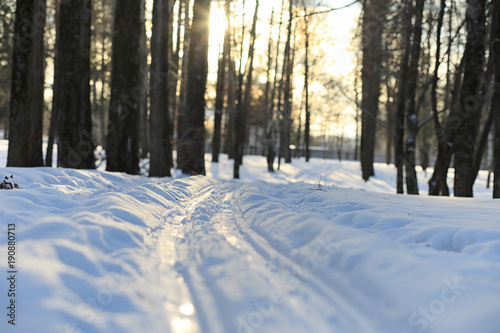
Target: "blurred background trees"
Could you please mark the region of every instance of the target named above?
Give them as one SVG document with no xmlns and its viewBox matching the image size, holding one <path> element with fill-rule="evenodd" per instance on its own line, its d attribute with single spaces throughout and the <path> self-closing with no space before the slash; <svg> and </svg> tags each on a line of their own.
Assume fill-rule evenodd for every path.
<svg viewBox="0 0 500 333">
<path fill-rule="evenodd" d="M 263 3 L 253 0 L 128 0 L 128 5 L 112 0 L 94 0 L 90 8 L 84 1 L 86 33 L 71 33 L 58 27 L 66 24 L 65 5 L 58 0 L 4 0 L 0 6 L 0 130 L 5 139 L 10 137 L 9 165 L 40 165 L 43 157 L 46 165 L 53 165 L 53 143 L 59 146 L 59 166 L 93 168 L 93 147 L 106 156 L 107 170 L 137 174 L 148 168 L 150 176 L 169 176 L 175 167 L 189 174 L 204 174 L 205 152 L 212 152 L 212 163 L 217 163 L 221 152 L 236 160 L 233 176 L 237 176 L 245 154 L 266 155 L 270 172 L 296 158 L 317 158 L 360 159 L 362 178 L 368 181 L 375 175 L 374 162 L 383 162 L 395 164 L 396 193 L 418 194 L 416 170 L 432 168 L 428 193 L 434 195 L 449 195 L 448 169 L 455 168 L 454 195 L 472 197 L 472 186 L 480 168 L 492 171 L 498 160 L 493 153 L 497 140 L 498 116 L 496 112 L 497 53 L 498 2 L 493 0 L 363 0 L 355 1 L 277 0 Z M 45 21 L 40 16 L 22 17 L 26 27 L 41 25 L 43 34 L 27 38 L 34 51 L 16 42 L 16 8 L 28 5 L 44 7 Z M 28 86 L 19 90 L 23 83 L 11 75 L 18 72 L 14 54 L 36 54 L 37 64 L 30 68 L 44 80 L 33 80 L 29 71 L 20 75 Z M 29 99 L 19 94 L 38 90 L 37 107 L 17 108 Z M 61 162 L 66 151 L 79 158 L 91 156 L 92 160 L 70 165 Z M 28 120 L 22 127 L 34 130 L 16 132 L 18 121 L 11 114 Z M 59 54 L 77 54 L 81 62 L 67 56 L 57 58 Z M 62 77 L 72 77 L 76 82 L 66 84 Z M 30 163 L 20 160 L 29 155 Z"/>
</svg>

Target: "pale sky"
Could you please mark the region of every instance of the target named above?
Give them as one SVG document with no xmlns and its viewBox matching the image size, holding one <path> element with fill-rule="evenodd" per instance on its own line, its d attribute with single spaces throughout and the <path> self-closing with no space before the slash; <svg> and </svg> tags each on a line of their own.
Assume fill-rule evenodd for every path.
<svg viewBox="0 0 500 333">
<path fill-rule="evenodd" d="M 314 26 L 315 33 L 322 38 L 318 46 L 326 56 L 323 60 L 324 64 L 324 71 L 329 73 L 343 81 L 352 81 L 349 76 L 355 66 L 355 54 L 350 50 L 353 34 L 361 8 L 359 3 L 350 7 L 318 16 L 324 21 L 316 22 Z M 223 8 L 224 2 L 216 3 L 212 3 L 209 46 L 209 84 L 215 85 L 217 77 L 217 68 L 219 53 L 222 46 L 226 21 Z M 275 8 L 275 39 L 277 35 L 277 23 L 279 19 L 279 12 L 282 0 L 260 1 L 257 31 L 256 52 L 265 52 L 267 58 L 267 47 L 269 32 L 269 22 L 272 9 Z M 333 134 L 338 134 L 339 128 L 343 128 L 344 134 L 349 137 L 355 137 L 355 125 L 353 116 L 354 110 L 352 105 L 346 105 L 344 110 L 340 110 L 344 120 L 342 126 L 333 123 L 328 131 Z M 294 75 L 295 97 L 300 98 L 303 87 L 303 67 L 298 66 Z M 320 11 L 325 9 L 342 7 L 352 2 L 352 0 L 330 0 L 327 7 L 309 7 L 310 12 Z M 250 26 L 255 6 L 255 0 L 245 0 L 245 22 Z M 316 132 L 326 130 L 319 125 L 325 120 L 319 115 L 312 125 L 312 130 Z M 320 95 L 322 87 L 311 82 L 311 89 Z M 282 34 L 285 34 L 286 24 L 285 22 L 282 28 Z M 236 11 L 242 11 L 240 1 Z M 311 49 L 311 56 L 314 56 L 314 49 Z M 282 35 L 282 41 L 287 37 Z M 289 5 L 285 1 L 285 6 Z M 211 97 L 214 97 L 212 92 Z"/>
</svg>

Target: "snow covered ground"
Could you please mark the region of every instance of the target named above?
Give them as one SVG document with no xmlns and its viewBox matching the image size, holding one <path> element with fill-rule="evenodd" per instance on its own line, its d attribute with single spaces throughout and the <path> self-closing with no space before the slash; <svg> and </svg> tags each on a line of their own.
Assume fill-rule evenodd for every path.
<svg viewBox="0 0 500 333">
<path fill-rule="evenodd" d="M 207 163 L 208 177 L 179 177 L 162 179 L 103 172 L 48 168 L 0 168 L 0 176 L 13 174 L 21 190 L 0 191 L 0 309 L 0 332 L 110 332 L 247 333 L 251 332 L 400 333 L 426 332 L 433 333 L 499 333 L 500 326 L 500 206 L 484 188 L 484 173 L 475 187 L 477 199 L 400 196 L 394 195 L 394 168 L 376 164 L 377 177 L 366 184 L 359 178 L 359 163 L 316 160 L 283 165 L 280 172 L 268 174 L 263 157 L 246 157 L 241 180 L 231 180 L 232 164 L 223 157 L 220 164 Z M 15 236 L 15 256 L 8 258 L 8 228 Z M 11 301 L 15 301 L 15 326 L 8 323 Z M 419 173 L 422 190 L 426 175 Z M 7 295 L 14 288 L 16 297 Z"/>
</svg>

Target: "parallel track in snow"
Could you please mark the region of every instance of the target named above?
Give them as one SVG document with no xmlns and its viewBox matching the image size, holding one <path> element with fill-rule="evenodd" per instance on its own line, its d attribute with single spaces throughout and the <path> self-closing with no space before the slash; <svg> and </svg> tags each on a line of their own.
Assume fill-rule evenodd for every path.
<svg viewBox="0 0 500 333">
<path fill-rule="evenodd" d="M 178 290 L 186 289 L 183 300 L 177 303 L 192 303 L 195 311 L 193 316 L 180 316 L 191 321 L 185 328 L 179 327 L 171 320 L 173 332 L 199 332 L 208 333 L 257 332 L 261 333 L 274 332 L 278 329 L 290 332 L 304 332 L 309 331 L 330 333 L 341 332 L 373 332 L 373 324 L 336 289 L 340 285 L 332 283 L 315 274 L 300 274 L 300 262 L 275 247 L 266 239 L 250 228 L 241 211 L 233 208 L 238 205 L 237 190 L 239 186 L 236 182 L 219 188 L 213 183 L 202 189 L 193 189 L 192 196 L 180 204 L 178 212 L 185 212 L 176 216 L 170 225 L 164 225 L 168 229 L 175 229 L 176 237 L 182 241 L 175 242 L 176 260 L 175 269 L 182 277 Z"/>
</svg>

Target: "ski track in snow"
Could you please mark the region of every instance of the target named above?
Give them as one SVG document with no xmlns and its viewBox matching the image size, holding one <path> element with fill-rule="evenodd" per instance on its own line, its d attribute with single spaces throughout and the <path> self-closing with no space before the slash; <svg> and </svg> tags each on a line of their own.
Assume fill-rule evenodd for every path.
<svg viewBox="0 0 500 333">
<path fill-rule="evenodd" d="M 14 331 L 3 319 L 0 323 L 0 332 L 79 332 L 266 333 L 277 332 L 358 333 L 469 332 L 498 333 L 500 320 L 496 312 L 500 305 L 500 226 L 497 222 L 500 211 L 495 201 L 396 196 L 335 187 L 304 183 L 290 183 L 280 174 L 277 182 L 218 180 L 202 176 L 173 179 L 157 179 L 102 172 L 44 168 L 25 169 L 5 168 L 5 174 L 14 173 L 21 190 L 0 192 L 0 219 L 4 224 L 15 222 L 18 234 L 19 308 L 18 324 Z M 419 315 L 419 308 L 444 304 L 444 309 L 429 319 Z M 0 242 L 0 253 L 6 253 L 6 245 Z M 0 271 L 6 272 L 5 260 L 0 263 Z M 1 281 L 0 290 L 7 290 L 6 281 Z M 4 240 L 6 229 L 4 225 L 0 235 Z M 444 303 L 442 295 L 454 301 Z"/>
<path fill-rule="evenodd" d="M 313 330 L 317 332 L 333 332 L 332 323 L 346 325 L 342 331 L 359 332 L 371 332 L 371 326 L 366 324 L 368 318 L 360 313 L 325 282 L 313 275 L 305 276 L 301 263 L 282 253 L 251 229 L 241 212 L 235 213 L 231 208 L 238 204 L 239 199 L 233 194 L 234 185 L 228 188 L 219 184 L 211 184 L 206 188 L 191 197 L 183 206 L 188 214 L 174 218 L 184 233 L 182 237 L 185 241 L 178 248 L 178 260 L 175 265 L 189 289 L 195 309 L 198 309 L 197 318 L 203 332 L 238 332 L 242 331 L 273 332 L 284 330 L 288 332 L 303 332 Z M 191 327 L 192 321 L 184 319 L 184 326 L 196 332 L 197 328 Z M 173 329 L 178 331 L 180 322 L 176 317 Z M 181 237 L 180 232 L 175 231 L 176 236 Z M 231 267 L 231 271 L 227 272 L 227 267 Z"/>
</svg>

